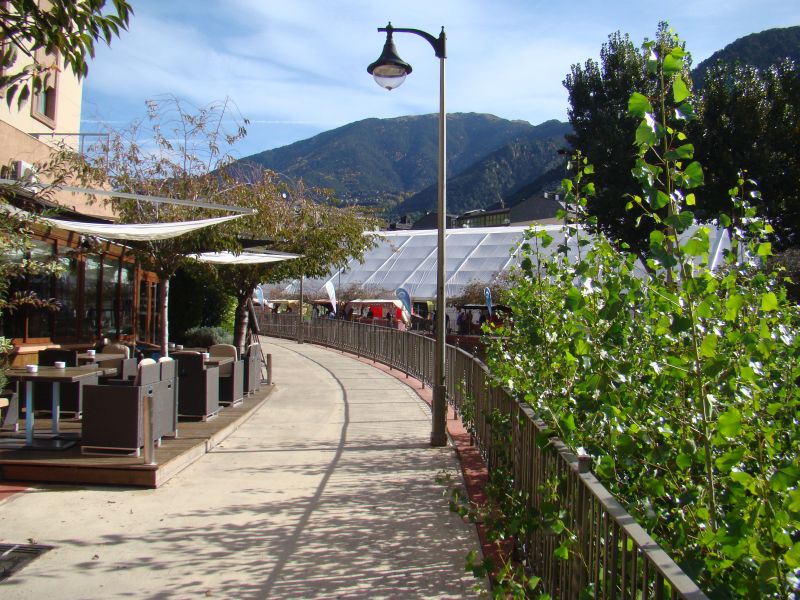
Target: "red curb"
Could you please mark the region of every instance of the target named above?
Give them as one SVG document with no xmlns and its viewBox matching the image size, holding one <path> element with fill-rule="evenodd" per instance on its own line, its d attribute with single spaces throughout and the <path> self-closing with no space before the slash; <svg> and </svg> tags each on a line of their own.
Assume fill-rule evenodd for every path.
<svg viewBox="0 0 800 600">
<path fill-rule="evenodd" d="M 25 492 L 32 489 L 26 485 L 22 484 L 17 484 L 5 482 L 0 482 L 0 503 L 3 503 L 4 501 L 17 494 Z"/>
<path fill-rule="evenodd" d="M 460 463 L 466 489 L 470 501 L 477 506 L 482 506 L 487 500 L 485 489 L 488 479 L 488 470 L 478 448 L 471 443 L 471 436 L 464 426 L 460 418 L 456 416 L 452 408 L 448 406 L 447 428 Z M 422 382 L 402 372 L 366 358 L 351 356 L 356 359 L 394 377 L 415 391 L 419 397 L 429 405 L 432 405 L 432 389 L 428 386 L 423 387 Z M 504 562 L 503 558 L 510 554 L 510 543 L 504 543 L 499 546 L 490 542 L 487 537 L 486 528 L 483 523 L 475 523 L 484 559 L 490 559 L 496 567 Z"/>
</svg>

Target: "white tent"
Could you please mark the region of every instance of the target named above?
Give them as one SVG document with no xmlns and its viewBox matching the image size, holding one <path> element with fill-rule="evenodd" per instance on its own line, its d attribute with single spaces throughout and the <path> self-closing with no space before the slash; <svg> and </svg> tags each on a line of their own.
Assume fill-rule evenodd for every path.
<svg viewBox="0 0 800 600">
<path fill-rule="evenodd" d="M 176 237 L 195 230 L 215 225 L 241 217 L 246 215 L 239 214 L 221 217 L 198 220 L 179 222 L 149 223 L 137 224 L 117 224 L 78 222 L 49 218 L 39 217 L 38 220 L 60 229 L 110 239 L 133 241 L 143 241 L 162 240 Z"/>
<path fill-rule="evenodd" d="M 298 258 L 300 255 L 279 252 L 263 253 L 243 252 L 239 254 L 235 254 L 230 252 L 206 252 L 206 253 L 190 255 L 190 257 L 198 261 L 211 264 L 240 265 L 249 265 L 276 262 Z"/>
<path fill-rule="evenodd" d="M 333 271 L 323 278 L 304 281 L 305 293 L 319 293 L 329 281 L 337 290 L 357 285 L 369 292 L 384 290 L 392 292 L 403 286 L 415 300 L 434 299 L 436 292 L 436 254 L 437 230 L 408 230 L 404 231 L 378 232 L 378 245 L 366 253 L 363 264 L 353 259 L 342 271 Z M 493 278 L 519 262 L 517 248 L 528 226 L 449 229 L 446 234 L 445 290 L 447 297 L 459 296 L 468 284 L 474 281 L 488 284 Z M 730 247 L 726 231 L 711 227 L 711 249 L 709 260 L 713 269 L 721 257 L 723 249 Z M 561 225 L 538 226 L 555 239 L 543 253 L 552 253 L 565 241 Z M 289 295 L 299 292 L 299 280 L 283 282 L 279 292 Z M 568 239 L 569 254 L 574 257 L 578 249 L 576 237 Z M 581 237 L 591 237 L 589 233 L 581 232 Z"/>
</svg>

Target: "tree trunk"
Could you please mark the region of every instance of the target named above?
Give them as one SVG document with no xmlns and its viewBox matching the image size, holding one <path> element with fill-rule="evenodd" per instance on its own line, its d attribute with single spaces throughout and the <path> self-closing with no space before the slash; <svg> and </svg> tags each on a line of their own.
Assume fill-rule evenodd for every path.
<svg viewBox="0 0 800 600">
<path fill-rule="evenodd" d="M 247 332 L 249 323 L 249 313 L 247 304 L 250 294 L 237 297 L 237 304 L 235 316 L 233 344 L 238 348 L 239 354 L 241 357 L 244 352 Z"/>
<path fill-rule="evenodd" d="M 158 289 L 158 301 L 159 323 L 159 339 L 161 356 L 168 357 L 168 307 L 169 285 L 169 278 L 165 277 L 162 281 Z"/>
</svg>

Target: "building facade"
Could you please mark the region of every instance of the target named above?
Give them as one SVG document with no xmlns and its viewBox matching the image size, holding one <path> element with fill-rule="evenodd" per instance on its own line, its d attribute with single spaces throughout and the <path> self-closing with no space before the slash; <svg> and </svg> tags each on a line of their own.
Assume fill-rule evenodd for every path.
<svg viewBox="0 0 800 600">
<path fill-rule="evenodd" d="M 48 259 L 57 261 L 63 267 L 58 276 L 30 274 L 10 281 L 9 298 L 56 299 L 59 306 L 55 311 L 37 307 L 37 302 L 20 302 L 0 318 L 0 336 L 12 339 L 16 350 L 15 363 L 27 362 L 28 356 L 47 346 L 88 346 L 103 338 L 134 343 L 155 343 L 158 323 L 156 305 L 158 277 L 138 266 L 128 247 L 108 241 L 36 225 L 32 237 L 32 247 L 26 255 L 0 255 L 0 260 L 20 262 L 26 259 Z M 86 135 L 80 133 L 82 82 L 57 56 L 36 56 L 42 62 L 52 61 L 53 66 L 40 92 L 21 103 L 0 103 L 0 179 L 21 179 L 32 174 L 43 180 L 47 175 L 37 173 L 37 165 L 47 162 L 54 150 L 62 145 L 79 152 L 83 147 Z M 59 218 L 96 221 L 114 221 L 113 208 L 84 195 L 59 190 L 44 201 L 32 193 L 6 185 L 0 188 L 0 202 L 35 212 L 45 208 L 58 214 Z"/>
</svg>

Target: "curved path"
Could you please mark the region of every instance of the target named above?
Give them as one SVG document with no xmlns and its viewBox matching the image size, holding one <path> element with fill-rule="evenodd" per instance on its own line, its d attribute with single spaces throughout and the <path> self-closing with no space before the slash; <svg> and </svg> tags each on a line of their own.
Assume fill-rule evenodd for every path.
<svg viewBox="0 0 800 600">
<path fill-rule="evenodd" d="M 466 553 L 479 547 L 475 528 L 450 512 L 443 486 L 435 481 L 443 470 L 458 481 L 462 480 L 452 448 L 429 448 L 430 410 L 414 391 L 390 375 L 350 357 L 309 344 L 270 339 L 263 344 L 274 357 L 276 388 L 262 407 L 241 427 L 210 453 L 155 490 L 40 486 L 0 503 L 0 543 L 41 543 L 56 547 L 0 584 L 3 599 L 52 598 L 64 599 L 151 598 L 468 598 L 476 580 L 463 571 Z"/>
</svg>

